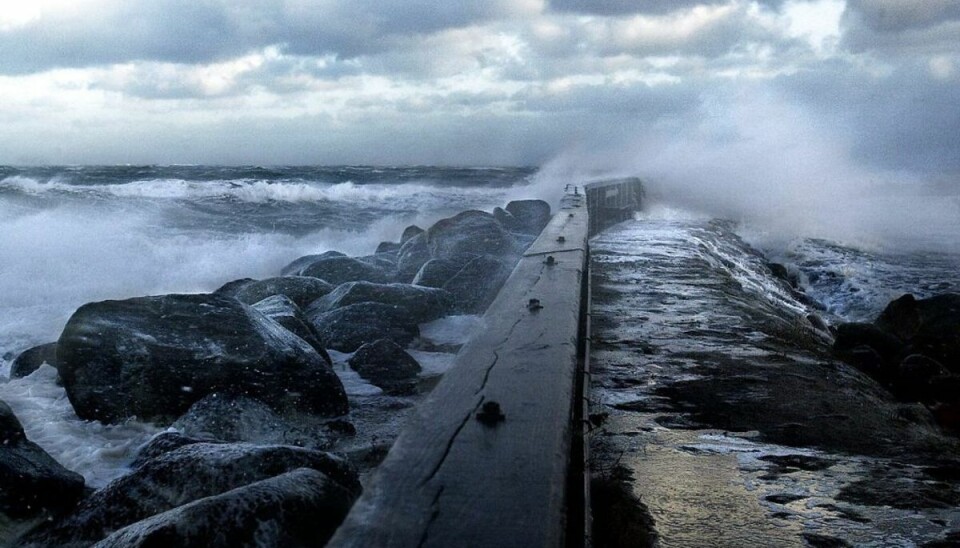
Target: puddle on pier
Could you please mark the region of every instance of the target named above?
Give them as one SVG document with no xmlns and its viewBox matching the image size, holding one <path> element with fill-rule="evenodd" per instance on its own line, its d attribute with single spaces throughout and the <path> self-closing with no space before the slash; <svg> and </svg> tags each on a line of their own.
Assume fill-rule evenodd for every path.
<svg viewBox="0 0 960 548">
<path fill-rule="evenodd" d="M 695 220 L 641 219 L 616 226 L 592 240 L 593 279 L 591 419 L 596 427 L 591 438 L 591 467 L 595 477 L 621 478 L 651 516 L 660 546 L 949 546 L 960 530 L 960 465 L 957 439 L 941 436 L 920 406 L 897 403 L 865 377 L 829 357 L 829 337 L 807 321 L 808 309 L 765 267 L 763 258 L 741 242 L 726 224 Z"/>
</svg>

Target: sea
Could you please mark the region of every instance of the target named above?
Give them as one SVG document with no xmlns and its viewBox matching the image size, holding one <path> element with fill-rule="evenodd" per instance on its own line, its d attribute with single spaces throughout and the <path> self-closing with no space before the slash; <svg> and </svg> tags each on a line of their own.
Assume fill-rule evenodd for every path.
<svg viewBox="0 0 960 548">
<path fill-rule="evenodd" d="M 56 340 L 73 311 L 86 302 L 157 294 L 210 292 L 232 279 L 278 276 L 282 267 L 300 256 L 334 249 L 352 255 L 371 254 L 381 241 L 397 241 L 406 225 L 426 226 L 465 209 L 491 210 L 514 199 L 541 198 L 556 205 L 566 184 L 582 182 L 560 178 L 533 167 L 504 168 L 327 166 L 323 167 L 231 167 L 176 165 L 172 166 L 96 166 L 0 167 L 0 399 L 8 403 L 23 423 L 27 436 L 67 467 L 82 474 L 96 488 L 122 474 L 138 447 L 163 428 L 135 421 L 113 426 L 77 419 L 52 368 L 46 367 L 23 379 L 8 380 L 11 361 L 26 348 Z M 749 253 L 761 253 L 791 271 L 814 304 L 802 304 L 784 295 L 775 299 L 780 305 L 814 307 L 830 322 L 871 320 L 892 299 L 908 291 L 922 297 L 960 289 L 960 253 L 947 247 L 924 249 L 867 245 L 816 235 L 771 238 L 756 224 L 731 222 L 732 234 L 751 245 Z M 704 216 L 669 203 L 669 193 L 663 193 L 645 214 L 663 220 L 663 230 L 684 231 L 688 219 Z M 782 291 L 765 269 L 738 269 L 742 284 L 760 294 Z M 480 324 L 474 319 L 459 318 L 432 328 L 438 338 L 456 342 Z M 730 265 L 745 264 L 742 245 L 718 245 L 709 252 Z M 354 394 L 372 388 L 344 372 Z"/>
</svg>

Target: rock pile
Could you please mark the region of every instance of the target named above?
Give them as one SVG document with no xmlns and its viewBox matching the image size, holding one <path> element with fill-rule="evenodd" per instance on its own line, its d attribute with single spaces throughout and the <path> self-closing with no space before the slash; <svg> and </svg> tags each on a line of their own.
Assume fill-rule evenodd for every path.
<svg viewBox="0 0 960 548">
<path fill-rule="evenodd" d="M 878 381 L 901 400 L 922 402 L 930 408 L 943 426 L 960 432 L 960 294 L 949 293 L 919 300 L 909 293 L 891 302 L 873 323 L 849 323 L 838 326 L 834 349 L 838 356 Z"/>
<path fill-rule="evenodd" d="M 511 203 L 494 214 L 468 210 L 426 228 L 408 227 L 397 242 L 382 242 L 372 256 L 352 257 L 333 251 L 301 257 L 284 268 L 278 278 L 235 280 L 208 294 L 152 296 L 85 304 L 72 315 L 57 342 L 25 351 L 13 364 L 16 375 L 27 375 L 45 362 L 56 367 L 77 416 L 110 424 L 134 419 L 172 426 L 184 433 L 164 432 L 141 450 L 132 472 L 84 498 L 84 481 L 27 440 L 11 410 L 0 401 L 0 510 L 13 518 L 39 514 L 51 517 L 19 540 L 21 546 L 152 546 L 323 545 L 342 520 L 361 490 L 356 470 L 341 458 L 323 451 L 334 438 L 356 431 L 346 417 L 351 407 L 326 349 L 355 353 L 347 362 L 363 377 L 393 396 L 416 390 L 420 364 L 403 349 L 420 335 L 418 325 L 450 314 L 482 312 L 494 298 L 521 255 L 551 217 L 547 203 L 529 200 Z"/>
</svg>

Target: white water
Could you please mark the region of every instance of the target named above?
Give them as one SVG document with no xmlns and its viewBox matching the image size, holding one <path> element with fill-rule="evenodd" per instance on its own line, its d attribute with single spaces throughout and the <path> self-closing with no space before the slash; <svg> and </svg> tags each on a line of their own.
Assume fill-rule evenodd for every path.
<svg viewBox="0 0 960 548">
<path fill-rule="evenodd" d="M 104 425 L 96 421 L 83 421 L 78 418 L 68 400 L 64 389 L 55 383 L 57 372 L 52 366 L 44 365 L 31 375 L 0 384 L 0 400 L 7 402 L 23 425 L 27 438 L 40 446 L 65 467 L 81 474 L 90 487 L 101 487 L 113 479 L 128 472 L 128 465 L 142 445 L 163 429 L 154 425 L 132 421 L 116 425 Z"/>
</svg>

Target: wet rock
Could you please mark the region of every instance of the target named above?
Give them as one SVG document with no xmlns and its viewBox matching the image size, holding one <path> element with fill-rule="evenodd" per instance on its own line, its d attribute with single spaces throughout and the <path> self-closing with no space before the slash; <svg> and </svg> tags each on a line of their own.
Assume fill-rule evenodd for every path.
<svg viewBox="0 0 960 548">
<path fill-rule="evenodd" d="M 500 207 L 496 207 L 492 212 L 494 217 L 502 226 L 508 230 L 512 230 L 513 225 L 517 223 L 512 214 Z"/>
<path fill-rule="evenodd" d="M 44 513 L 58 513 L 69 509 L 79 501 L 84 491 L 84 480 L 80 475 L 66 469 L 36 444 L 27 439 L 21 424 L 9 406 L 0 400 L 0 512 L 12 518 L 21 519 Z"/>
<path fill-rule="evenodd" d="M 387 304 L 371 302 L 360 302 L 325 312 L 320 312 L 309 309 L 305 312 L 315 329 L 321 342 L 325 347 L 344 352 L 353 352 L 365 343 L 384 338 L 389 339 L 403 346 L 408 344 L 419 335 L 419 329 L 416 322 L 403 310 Z"/>
<path fill-rule="evenodd" d="M 912 294 L 906 294 L 888 304 L 875 323 L 877 327 L 903 340 L 908 340 L 916 334 L 922 322 L 921 312 L 916 299 Z"/>
<path fill-rule="evenodd" d="M 301 308 L 332 291 L 336 286 L 318 278 L 302 276 L 283 276 L 258 280 L 247 279 L 230 282 L 219 289 L 215 293 L 232 296 L 245 303 L 251 305 L 274 295 L 283 295 Z"/>
<path fill-rule="evenodd" d="M 318 419 L 300 415 L 282 416 L 260 401 L 242 396 L 210 394 L 191 406 L 189 410 L 171 425 L 187 436 L 197 439 L 210 439 L 228 442 L 241 442 L 289 445 L 314 449 L 325 449 L 330 445 L 332 438 Z"/>
<path fill-rule="evenodd" d="M 916 301 L 916 306 L 920 313 L 921 319 L 920 324 L 912 338 L 907 341 L 910 345 L 912 352 L 923 354 L 939 362 L 955 373 L 960 373 L 960 294 L 948 293 Z"/>
<path fill-rule="evenodd" d="M 851 545 L 843 539 L 821 534 L 805 532 L 802 535 L 806 545 L 812 548 L 849 548 Z"/>
<path fill-rule="evenodd" d="M 309 469 L 299 469 L 294 471 L 192 502 L 125 527 L 95 545 L 99 548 L 121 548 L 160 546 L 201 546 L 209 548 L 232 548 L 238 546 L 324 546 L 349 511 L 356 496 L 320 472 Z"/>
<path fill-rule="evenodd" d="M 911 354 L 903 359 L 898 366 L 897 373 L 893 386 L 895 394 L 899 397 L 908 401 L 934 401 L 936 393 L 932 386 L 933 381 L 948 375 L 946 368 L 936 360 L 920 354 Z"/>
<path fill-rule="evenodd" d="M 466 264 L 458 273 L 444 284 L 442 288 L 453 295 L 456 310 L 462 313 L 473 314 L 482 313 L 494 299 L 505 281 L 509 277 L 512 267 L 491 256 L 480 256 Z"/>
<path fill-rule="evenodd" d="M 795 289 L 799 287 L 799 279 L 796 273 L 792 272 L 783 264 L 772 262 L 767 262 L 766 265 L 769 269 L 772 275 L 784 282 L 792 288 Z"/>
<path fill-rule="evenodd" d="M 280 270 L 282 276 L 293 276 L 300 275 L 301 271 L 314 262 L 320 260 L 333 257 L 346 257 L 346 254 L 336 251 L 332 250 L 319 254 L 310 255 L 298 258 Z"/>
<path fill-rule="evenodd" d="M 356 473 L 346 461 L 331 454 L 288 446 L 260 446 L 237 444 L 193 443 L 173 450 L 146 461 L 128 475 L 115 480 L 80 503 L 75 510 L 61 519 L 33 531 L 20 541 L 23 546 L 39 547 L 54 546 L 88 546 L 131 524 L 194 501 L 224 493 L 237 488 L 293 471 L 299 468 L 310 468 L 321 472 L 353 495 L 358 494 L 360 488 Z"/>
<path fill-rule="evenodd" d="M 174 431 L 166 431 L 158 434 L 149 440 L 138 452 L 131 464 L 131 468 L 137 468 L 146 462 L 159 456 L 170 452 L 181 447 L 198 443 L 221 443 L 216 440 L 193 437 Z"/>
<path fill-rule="evenodd" d="M 394 281 L 395 276 L 392 265 L 384 264 L 371 259 L 363 260 L 359 258 L 334 256 L 318 259 L 303 267 L 297 274 L 305 276 L 320 278 L 332 284 L 337 285 L 351 281 L 368 281 L 378 283 L 388 283 Z"/>
<path fill-rule="evenodd" d="M 364 302 L 375 302 L 389 305 L 404 313 L 411 322 L 418 323 L 428 322 L 449 314 L 452 309 L 453 296 L 445 290 L 406 284 L 378 284 L 367 282 L 349 282 L 339 286 L 329 294 L 314 302 L 309 309 L 311 315 L 321 314 L 342 307 Z"/>
<path fill-rule="evenodd" d="M 413 279 L 411 283 L 420 286 L 440 288 L 461 270 L 466 263 L 458 260 L 442 259 L 431 259 L 422 266 Z"/>
<path fill-rule="evenodd" d="M 87 304 L 77 310 L 68 322 L 60 338 L 57 354 L 61 377 L 75 411 L 82 419 L 115 422 L 131 417 L 162 422 L 172 421 L 207 394 L 218 392 L 242 394 L 257 398 L 278 410 L 296 409 L 328 416 L 344 414 L 348 409 L 346 396 L 338 377 L 310 345 L 258 311 L 232 298 L 218 295 L 168 295 Z"/>
<path fill-rule="evenodd" d="M 398 281 L 405 283 L 410 283 L 422 266 L 432 258 L 430 251 L 427 246 L 426 241 L 426 236 L 423 232 L 408 239 L 402 246 L 398 253 L 397 272 Z"/>
<path fill-rule="evenodd" d="M 449 258 L 465 254 L 505 256 L 519 253 L 516 240 L 491 214 L 481 211 L 469 210 L 449 218 L 440 220 L 427 230 L 425 242 L 432 258 Z"/>
<path fill-rule="evenodd" d="M 510 230 L 534 235 L 539 235 L 541 232 L 551 220 L 551 209 L 548 203 L 542 200 L 516 200 L 508 203 L 505 209 L 511 215 L 513 223 L 508 227 Z"/>
<path fill-rule="evenodd" d="M 406 227 L 402 233 L 400 240 L 401 245 L 405 243 L 409 240 L 416 236 L 425 232 L 423 229 L 415 225 L 411 225 Z"/>
<path fill-rule="evenodd" d="M 402 244 L 401 243 L 384 241 L 379 243 L 374 254 L 389 253 L 395 254 L 398 253 Z"/>
<path fill-rule="evenodd" d="M 905 348 L 903 341 L 873 324 L 861 323 L 848 323 L 838 326 L 836 338 L 833 347 L 835 353 L 843 359 L 849 359 L 857 348 L 865 346 L 871 348 L 880 357 L 882 364 L 881 369 L 892 369 L 898 361 Z"/>
<path fill-rule="evenodd" d="M 56 368 L 57 364 L 56 355 L 57 343 L 53 342 L 33 347 L 23 352 L 16 357 L 11 364 L 10 375 L 10 379 L 26 377 L 35 371 L 44 363 Z"/>
<path fill-rule="evenodd" d="M 319 341 L 315 332 L 304 314 L 298 306 L 284 295 L 274 295 L 251 305 L 257 310 L 309 344 L 321 357 L 328 365 L 332 366 L 332 361 L 328 353 Z"/>
<path fill-rule="evenodd" d="M 835 460 L 815 456 L 796 454 L 791 454 L 787 455 L 767 455 L 758 458 L 774 465 L 782 471 L 798 470 L 813 471 L 818 471 L 826 469 L 836 464 Z"/>
<path fill-rule="evenodd" d="M 414 389 L 417 377 L 421 371 L 419 363 L 399 345 L 385 338 L 362 345 L 348 361 L 349 365 L 362 377 L 388 393 L 401 394 L 408 393 Z"/>
</svg>

